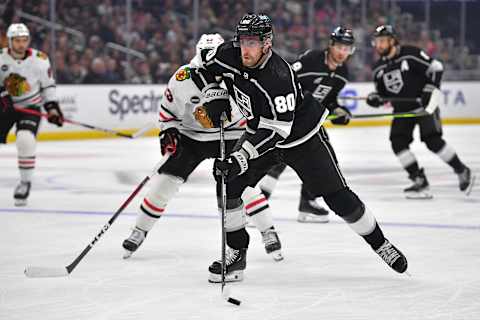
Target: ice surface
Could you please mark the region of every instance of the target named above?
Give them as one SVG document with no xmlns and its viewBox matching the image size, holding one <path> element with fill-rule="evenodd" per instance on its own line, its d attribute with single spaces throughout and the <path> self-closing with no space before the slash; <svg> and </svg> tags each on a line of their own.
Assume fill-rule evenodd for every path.
<svg viewBox="0 0 480 320">
<path fill-rule="evenodd" d="M 46 142 L 38 145 L 37 167 L 28 206 L 20 208 L 13 207 L 13 190 L 18 179 L 15 145 L 0 146 L 0 320 L 55 319 L 115 319 L 470 319 L 480 319 L 480 184 L 468 199 L 459 191 L 457 178 L 449 167 L 417 141 L 412 147 L 429 178 L 434 199 L 429 201 L 404 199 L 401 190 L 410 183 L 390 149 L 387 127 L 334 129 L 329 131 L 344 173 L 351 186 L 375 214 L 388 238 L 407 255 L 411 277 L 398 274 L 388 268 L 360 237 L 334 215 L 330 224 L 299 224 L 296 220 L 300 182 L 291 169 L 285 172 L 271 201 L 276 224 L 284 247 L 285 261 L 276 262 L 265 254 L 259 231 L 250 228 L 251 242 L 244 282 L 232 286 L 232 296 L 243 301 L 239 308 L 221 298 L 220 287 L 207 282 L 207 266 L 220 255 L 220 221 L 217 214 L 210 160 L 201 165 L 169 206 L 140 249 L 128 260 L 123 260 L 122 242 L 130 233 L 139 204 L 148 187 L 137 197 L 72 273 L 66 278 L 34 279 L 26 278 L 22 271 L 28 265 L 64 267 L 70 263 L 94 237 L 114 212 L 158 161 L 159 147 L 156 139 L 80 141 L 74 142 Z M 474 171 L 480 172 L 480 126 L 450 126 L 445 128 L 445 138 Z"/>
</svg>

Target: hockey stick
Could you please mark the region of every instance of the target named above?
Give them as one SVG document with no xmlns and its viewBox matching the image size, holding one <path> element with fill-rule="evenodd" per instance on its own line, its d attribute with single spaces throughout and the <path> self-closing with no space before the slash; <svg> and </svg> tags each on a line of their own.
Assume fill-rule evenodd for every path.
<svg viewBox="0 0 480 320">
<path fill-rule="evenodd" d="M 224 299 L 228 302 L 238 306 L 241 304 L 241 301 L 230 296 L 230 290 L 225 287 L 226 283 L 225 281 L 226 269 L 226 212 L 227 208 L 226 204 L 227 200 L 226 187 L 226 174 L 223 172 L 221 172 L 221 197 L 222 201 L 221 212 L 221 228 L 222 234 L 221 257 L 221 293 Z M 221 117 L 220 126 L 220 158 L 223 162 L 226 158 L 225 143 L 225 139 L 224 128 L 225 122 L 227 118 L 225 113 L 222 113 Z"/>
<path fill-rule="evenodd" d="M 221 176 L 221 200 L 222 198 L 221 217 L 222 221 L 221 222 L 222 236 L 221 255 L 222 265 L 221 278 L 221 290 L 223 294 L 225 286 L 226 262 L 226 231 L 225 227 L 226 213 L 226 176 L 222 171 Z M 221 118 L 220 129 L 220 158 L 223 162 L 226 158 L 225 151 L 225 141 L 224 130 L 225 114 L 222 114 Z"/>
<path fill-rule="evenodd" d="M 113 134 L 119 136 L 132 139 L 134 137 L 130 134 L 128 134 L 113 130 L 99 127 L 88 124 L 65 118 L 64 122 L 88 128 L 93 130 L 100 131 Z M 30 109 L 21 108 L 15 107 L 15 111 L 24 113 L 28 114 L 32 114 L 38 116 L 46 118 L 48 118 L 48 114 L 38 111 Z"/>
<path fill-rule="evenodd" d="M 70 264 L 65 267 L 53 267 L 31 266 L 27 266 L 24 271 L 25 275 L 32 278 L 51 277 L 62 277 L 67 276 L 70 274 L 86 255 L 100 239 L 103 235 L 110 227 L 122 212 L 151 178 L 151 177 L 155 175 L 160 167 L 168 160 L 170 154 L 167 154 L 159 161 L 152 172 L 143 179 L 143 180 L 135 189 L 115 213 L 102 228 L 94 238 L 80 254 Z"/>
<path fill-rule="evenodd" d="M 421 102 L 421 98 L 411 97 L 383 97 L 381 98 L 385 101 L 396 102 L 415 102 L 419 103 Z M 339 96 L 338 99 L 345 100 L 367 100 L 367 97 L 357 96 Z"/>
<path fill-rule="evenodd" d="M 420 117 L 425 116 L 430 114 L 424 110 L 422 110 L 418 112 L 410 112 L 390 113 L 368 114 L 353 114 L 351 115 L 351 119 L 359 119 L 378 118 L 382 117 L 401 118 L 409 118 Z M 338 118 L 339 116 L 332 114 L 327 117 L 328 120 L 332 120 Z"/>
</svg>

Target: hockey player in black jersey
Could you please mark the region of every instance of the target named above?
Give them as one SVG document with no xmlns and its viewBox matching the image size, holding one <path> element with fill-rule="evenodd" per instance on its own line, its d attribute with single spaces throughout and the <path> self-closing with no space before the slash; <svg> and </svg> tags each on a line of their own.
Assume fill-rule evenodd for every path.
<svg viewBox="0 0 480 320">
<path fill-rule="evenodd" d="M 407 269 L 407 261 L 404 255 L 386 239 L 372 214 L 354 192 L 350 190 L 333 156 L 328 141 L 317 132 L 328 113 L 308 92 L 303 94 L 297 77 L 288 63 L 272 50 L 273 32 L 271 19 L 265 15 L 248 14 L 241 19 L 237 26 L 235 40 L 223 44 L 215 50 L 202 52 L 203 68 L 197 69 L 191 78 L 198 84 L 203 86 L 202 94 L 209 97 L 211 89 L 218 90 L 217 80 L 222 77 L 225 82 L 229 93 L 247 119 L 247 129 L 235 147 L 225 160 L 215 160 L 214 173 L 221 172 L 227 176 L 226 228 L 228 249 L 226 263 L 226 281 L 241 281 L 246 264 L 246 256 L 249 243 L 249 236 L 245 228 L 245 217 L 243 213 L 243 203 L 240 197 L 245 187 L 257 185 L 258 181 L 273 165 L 284 162 L 294 169 L 313 196 L 317 197 L 322 196 L 331 209 L 346 221 L 351 228 L 365 240 L 388 265 L 396 271 L 402 273 Z M 230 113 L 228 98 L 219 96 L 195 110 L 197 120 L 205 126 L 220 126 L 222 112 Z M 211 282 L 221 282 L 221 261 L 215 261 L 209 268 Z M 222 186 L 217 181 L 217 193 Z"/>
<path fill-rule="evenodd" d="M 395 112 L 427 112 L 426 116 L 410 118 L 396 118 L 392 121 L 390 135 L 391 146 L 395 154 L 413 182 L 413 186 L 403 189 L 407 198 L 431 198 L 428 181 L 423 168 L 421 168 L 409 147 L 413 140 L 413 131 L 415 126 L 419 124 L 421 140 L 426 144 L 428 149 L 435 153 L 445 162 L 452 167 L 459 180 L 459 188 L 468 195 L 474 183 L 474 176 L 470 169 L 459 158 L 455 151 L 442 137 L 442 130 L 439 105 L 443 97 L 440 88 L 443 66 L 441 62 L 428 56 L 422 49 L 412 46 L 400 45 L 394 28 L 390 25 L 383 25 L 375 28 L 373 44 L 380 58 L 373 67 L 373 75 L 376 91 L 369 94 L 366 103 L 373 107 L 380 107 L 391 97 L 416 98 L 421 102 L 405 102 L 391 101 Z"/>
<path fill-rule="evenodd" d="M 348 81 L 348 71 L 346 62 L 349 57 L 355 51 L 354 42 L 353 30 L 339 26 L 330 35 L 330 42 L 327 50 L 309 50 L 300 56 L 299 59 L 292 64 L 292 68 L 296 73 L 302 87 L 303 92 L 309 91 L 317 101 L 327 107 L 330 113 L 338 116 L 331 123 L 342 125 L 348 124 L 351 116 L 350 111 L 346 108 L 338 104 L 337 97 Z M 325 223 L 329 221 L 328 215 L 328 211 L 319 205 L 316 200 L 302 184 L 297 222 L 314 222 Z M 273 191 L 280 175 L 285 169 L 285 164 L 279 164 L 270 170 L 267 174 L 260 182 L 260 187 L 263 193 L 268 197 Z M 328 135 L 322 126 L 319 132 L 328 140 Z"/>
</svg>

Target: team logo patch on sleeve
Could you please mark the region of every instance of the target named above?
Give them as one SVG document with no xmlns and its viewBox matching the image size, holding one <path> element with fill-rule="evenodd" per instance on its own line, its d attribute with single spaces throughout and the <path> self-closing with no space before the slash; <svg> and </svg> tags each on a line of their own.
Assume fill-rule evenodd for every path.
<svg viewBox="0 0 480 320">
<path fill-rule="evenodd" d="M 46 60 L 48 59 L 48 56 L 44 53 L 40 51 L 37 52 L 37 57 L 41 59 Z"/>
<path fill-rule="evenodd" d="M 175 77 L 177 81 L 183 81 L 187 79 L 190 79 L 190 68 L 186 67 L 182 69 L 181 69 L 176 73 Z"/>
<path fill-rule="evenodd" d="M 21 96 L 30 91 L 31 87 L 28 82 L 26 78 L 20 75 L 15 73 L 12 73 L 5 79 L 4 84 L 7 90 L 10 94 L 11 95 L 16 97 Z"/>
</svg>

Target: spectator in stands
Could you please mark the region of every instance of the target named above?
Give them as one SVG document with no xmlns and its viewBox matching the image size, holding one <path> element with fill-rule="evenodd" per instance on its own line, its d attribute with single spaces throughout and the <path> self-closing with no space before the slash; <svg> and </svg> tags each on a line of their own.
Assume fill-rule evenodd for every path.
<svg viewBox="0 0 480 320">
<path fill-rule="evenodd" d="M 85 77 L 83 81 L 83 83 L 88 84 L 105 84 L 110 83 L 110 79 L 108 78 L 106 64 L 105 66 L 105 62 L 102 58 L 98 57 L 95 57 L 97 58 L 94 58 L 91 64 L 90 69 Z"/>
</svg>

